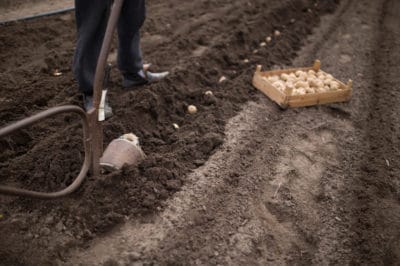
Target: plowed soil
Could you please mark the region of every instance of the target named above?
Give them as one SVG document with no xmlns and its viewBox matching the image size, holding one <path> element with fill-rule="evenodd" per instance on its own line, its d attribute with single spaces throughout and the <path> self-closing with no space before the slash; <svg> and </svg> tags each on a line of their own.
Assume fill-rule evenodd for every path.
<svg viewBox="0 0 400 266">
<path fill-rule="evenodd" d="M 110 86 L 110 101 L 116 114 L 105 123 L 105 144 L 124 133 L 132 132 L 138 135 L 147 157 L 138 167 L 127 167 L 115 173 L 88 177 L 78 192 L 62 199 L 47 201 L 0 196 L 0 265 L 7 265 L 273 265 L 398 265 L 400 261 L 400 145 L 399 91 L 400 21 L 396 16 L 400 9 L 400 3 L 394 0 L 366 1 L 256 0 L 148 1 L 148 16 L 142 32 L 142 46 L 146 61 L 152 63 L 155 70 L 170 70 L 172 74 L 164 81 L 131 91 L 123 90 L 119 70 L 113 69 Z M 71 70 L 75 33 L 73 12 L 61 15 L 1 25 L 0 44 L 0 127 L 50 107 L 67 104 L 82 105 Z M 78 174 L 84 157 L 81 124 L 77 116 L 67 114 L 46 120 L 0 141 L 0 184 L 42 191 L 56 191 L 68 186 Z M 354 94 L 351 102 L 314 107 L 282 110 L 251 86 L 251 78 L 257 64 L 262 64 L 265 69 L 311 65 L 316 58 L 321 59 L 323 69 L 344 81 L 354 79 Z M 185 110 L 189 104 L 197 105 L 199 112 L 191 115 Z M 273 40 L 265 46 L 260 46 L 268 35 Z M 213 91 L 214 96 L 204 96 L 206 90 Z M 62 76 L 53 76 L 55 70 L 62 71 Z M 223 75 L 228 79 L 224 82 L 218 82 Z M 276 29 L 282 35 L 273 36 Z"/>
</svg>

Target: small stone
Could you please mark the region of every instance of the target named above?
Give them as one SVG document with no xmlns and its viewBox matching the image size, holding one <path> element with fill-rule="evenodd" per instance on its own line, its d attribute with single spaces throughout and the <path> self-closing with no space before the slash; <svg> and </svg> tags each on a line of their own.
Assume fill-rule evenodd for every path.
<svg viewBox="0 0 400 266">
<path fill-rule="evenodd" d="M 224 76 L 223 76 L 219 79 L 219 83 L 221 83 L 227 80 L 228 79 Z"/>
<path fill-rule="evenodd" d="M 212 91 L 209 90 L 205 92 L 205 95 L 210 96 L 214 95 L 213 94 Z"/>
<path fill-rule="evenodd" d="M 274 35 L 277 37 L 281 35 L 281 32 L 279 30 L 275 30 Z"/>
<path fill-rule="evenodd" d="M 294 24 L 296 21 L 293 17 L 290 21 L 291 24 Z"/>
<path fill-rule="evenodd" d="M 179 129 L 180 128 L 178 124 L 174 123 L 173 122 L 173 126 L 175 129 Z"/>
<path fill-rule="evenodd" d="M 249 63 L 249 59 L 244 59 L 243 62 L 245 63 Z"/>
<path fill-rule="evenodd" d="M 52 74 L 54 76 L 61 76 L 62 75 L 62 71 L 61 73 L 58 69 L 55 69 Z"/>
<path fill-rule="evenodd" d="M 262 42 L 261 44 L 260 42 L 260 47 L 264 47 L 268 44 L 266 42 Z"/>
<path fill-rule="evenodd" d="M 258 50 L 256 48 L 254 51 L 253 49 L 253 54 L 257 54 L 258 52 Z"/>
<path fill-rule="evenodd" d="M 272 37 L 271 36 L 267 36 L 269 37 L 266 37 L 266 42 L 268 42 L 268 43 L 272 41 Z"/>
</svg>

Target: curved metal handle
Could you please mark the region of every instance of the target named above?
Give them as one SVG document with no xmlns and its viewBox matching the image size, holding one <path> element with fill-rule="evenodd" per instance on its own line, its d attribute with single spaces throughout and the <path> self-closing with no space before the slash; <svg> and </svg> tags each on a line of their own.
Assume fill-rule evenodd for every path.
<svg viewBox="0 0 400 266">
<path fill-rule="evenodd" d="M 48 193 L 44 192 L 40 192 L 6 186 L 0 186 L 0 194 L 3 194 L 15 196 L 24 196 L 43 199 L 53 199 L 65 196 L 75 191 L 80 186 L 87 175 L 91 161 L 91 153 L 90 136 L 88 119 L 84 110 L 77 106 L 67 105 L 52 108 L 32 116 L 19 121 L 4 128 L 0 129 L 0 138 L 7 136 L 12 133 L 23 128 L 25 128 L 46 118 L 62 113 L 75 113 L 79 115 L 83 121 L 84 143 L 84 147 L 85 157 L 83 165 L 78 176 L 71 185 L 61 191 Z"/>
</svg>

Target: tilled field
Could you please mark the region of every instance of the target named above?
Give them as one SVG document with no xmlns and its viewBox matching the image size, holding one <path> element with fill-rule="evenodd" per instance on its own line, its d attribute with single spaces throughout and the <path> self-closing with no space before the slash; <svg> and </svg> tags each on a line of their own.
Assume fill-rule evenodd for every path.
<svg viewBox="0 0 400 266">
<path fill-rule="evenodd" d="M 333 1 L 277 1 L 273 0 L 193 1 L 172 0 L 167 3 L 155 0 L 148 3 L 148 17 L 142 33 L 145 59 L 160 70 L 169 69 L 173 73 L 166 81 L 132 91 L 122 90 L 118 70 L 113 70 L 110 99 L 116 115 L 105 124 L 105 145 L 122 133 L 133 132 L 139 136 L 147 158 L 139 167 L 126 168 L 119 172 L 98 177 L 89 177 L 78 192 L 69 197 L 54 201 L 42 201 L 18 198 L 0 197 L 0 263 L 6 265 L 103 264 L 187 264 L 280 265 L 375 264 L 395 265 L 400 263 L 400 230 L 399 131 L 398 104 L 400 100 L 398 71 L 400 22 L 396 17 L 400 4 L 393 0 L 364 2 L 351 0 Z M 56 105 L 82 103 L 70 70 L 75 38 L 73 13 L 58 16 L 0 26 L 0 126 Z M 44 191 L 58 190 L 70 184 L 79 171 L 83 156 L 80 121 L 72 115 L 60 115 L 0 141 L 0 183 Z M 316 57 L 322 60 L 323 69 L 343 80 L 352 78 L 355 82 L 353 100 L 347 103 L 282 111 L 251 86 L 251 77 L 258 63 L 267 68 L 310 65 Z M 259 45 L 277 29 L 283 34 L 264 47 Z M 187 104 L 195 104 L 200 110 L 194 115 L 186 114 Z M 206 90 L 213 90 L 215 97 L 204 97 Z M 62 70 L 63 76 L 52 76 L 54 69 Z M 218 83 L 221 76 L 228 77 L 226 82 Z M 180 125 L 179 131 L 173 128 L 173 122 Z"/>
</svg>

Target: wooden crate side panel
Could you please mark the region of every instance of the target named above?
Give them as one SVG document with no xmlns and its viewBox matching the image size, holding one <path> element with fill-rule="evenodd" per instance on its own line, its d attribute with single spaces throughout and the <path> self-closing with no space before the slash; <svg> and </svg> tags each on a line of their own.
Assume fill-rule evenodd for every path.
<svg viewBox="0 0 400 266">
<path fill-rule="evenodd" d="M 263 78 L 259 73 L 256 73 L 253 78 L 253 83 L 254 87 L 255 87 L 261 91 L 266 95 L 272 100 L 282 107 L 286 106 L 287 103 L 287 99 L 286 95 L 277 89 L 268 81 L 264 79 Z"/>
<path fill-rule="evenodd" d="M 349 89 L 345 89 L 347 90 L 342 90 L 330 92 L 313 94 L 299 95 L 289 97 L 288 104 L 289 107 L 301 107 L 314 105 L 318 105 L 337 102 L 345 102 L 350 100 L 351 98 L 351 90 Z"/>
</svg>

